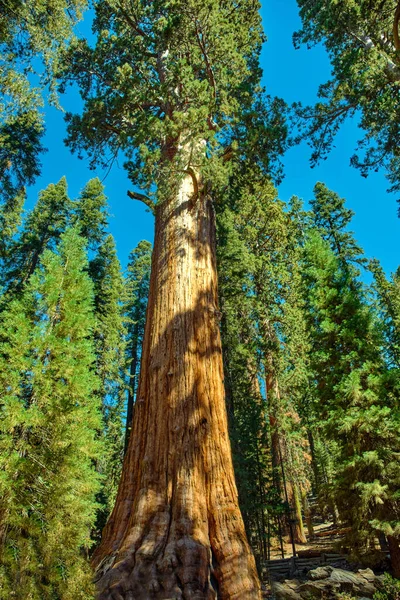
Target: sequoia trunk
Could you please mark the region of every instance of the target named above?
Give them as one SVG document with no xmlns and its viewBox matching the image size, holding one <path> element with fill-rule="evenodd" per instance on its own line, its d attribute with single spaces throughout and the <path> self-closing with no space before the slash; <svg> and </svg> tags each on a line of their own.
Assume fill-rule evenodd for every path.
<svg viewBox="0 0 400 600">
<path fill-rule="evenodd" d="M 224 393 L 215 257 L 215 229 L 212 203 L 205 195 L 194 196 L 192 179 L 188 176 L 182 184 L 177 197 L 159 204 L 156 209 L 156 226 L 149 297 L 139 385 L 132 430 L 115 507 L 104 531 L 102 541 L 94 556 L 99 600 L 195 599 L 255 600 L 260 598 L 260 588 L 254 560 L 247 541 L 238 502 L 230 449 Z"/>
</svg>

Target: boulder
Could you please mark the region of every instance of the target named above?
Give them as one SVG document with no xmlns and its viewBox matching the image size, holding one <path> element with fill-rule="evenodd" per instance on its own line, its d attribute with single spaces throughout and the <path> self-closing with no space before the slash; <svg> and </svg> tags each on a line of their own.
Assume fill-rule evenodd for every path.
<svg viewBox="0 0 400 600">
<path fill-rule="evenodd" d="M 372 598 L 376 590 L 375 586 L 365 577 L 358 573 L 354 573 L 350 571 L 346 571 L 341 569 L 333 569 L 333 570 L 328 580 L 340 585 L 340 590 L 343 592 L 348 592 L 354 596 Z M 366 575 L 370 576 L 370 572 Z"/>
<path fill-rule="evenodd" d="M 308 581 L 301 585 L 297 590 L 300 595 L 304 598 L 309 598 L 310 596 L 314 598 L 324 598 L 335 595 L 335 591 L 336 592 L 340 591 L 340 585 L 329 581 L 329 579 L 325 579 L 321 580 L 313 581 Z"/>
<path fill-rule="evenodd" d="M 288 580 L 284 580 L 283 584 L 288 587 L 292 589 L 296 590 L 299 585 L 300 585 L 300 581 L 296 579 L 292 579 Z"/>
<path fill-rule="evenodd" d="M 307 574 L 308 578 L 313 581 L 320 580 L 328 578 L 334 569 L 330 566 L 321 566 L 309 571 Z"/>
<path fill-rule="evenodd" d="M 358 575 L 350 571 L 345 570 L 341 569 L 333 569 L 330 575 L 331 581 L 336 582 L 341 584 L 344 583 L 350 583 L 354 585 L 358 585 L 361 579 Z"/>
<path fill-rule="evenodd" d="M 358 570 L 358 574 L 360 575 L 369 582 L 373 584 L 374 584 L 376 577 L 374 573 L 370 568 L 365 568 L 367 569 L 360 569 Z"/>
<path fill-rule="evenodd" d="M 301 600 L 301 596 L 297 593 L 290 587 L 282 583 L 277 582 L 273 582 L 271 587 L 273 595 L 277 600 Z"/>
</svg>

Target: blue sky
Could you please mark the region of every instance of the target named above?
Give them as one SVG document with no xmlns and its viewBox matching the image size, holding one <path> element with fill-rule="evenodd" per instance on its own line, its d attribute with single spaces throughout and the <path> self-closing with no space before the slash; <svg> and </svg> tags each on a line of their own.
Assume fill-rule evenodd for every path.
<svg viewBox="0 0 400 600">
<path fill-rule="evenodd" d="M 298 195 L 306 201 L 312 198 L 312 189 L 317 181 L 322 181 L 347 200 L 347 206 L 355 212 L 352 229 L 368 257 L 378 258 L 389 275 L 400 265 L 400 257 L 398 252 L 400 236 L 400 221 L 397 217 L 397 206 L 394 196 L 386 192 L 388 185 L 383 173 L 374 173 L 366 179 L 362 178 L 358 171 L 349 166 L 349 160 L 360 134 L 356 121 L 345 124 L 339 134 L 335 146 L 327 160 L 312 170 L 309 165 L 309 148 L 304 144 L 290 150 L 284 158 L 285 178 L 279 189 L 279 196 L 286 201 L 293 195 Z M 153 240 L 153 218 L 141 203 L 130 200 L 125 193 L 132 185 L 128 180 L 121 164 L 115 164 L 109 173 L 102 169 L 90 172 L 87 158 L 81 161 L 64 146 L 65 126 L 62 113 L 53 108 L 47 108 L 46 121 L 47 133 L 44 142 L 49 151 L 43 155 L 42 175 L 28 191 L 28 207 L 32 206 L 40 189 L 66 175 L 68 181 L 70 196 L 76 197 L 89 178 L 98 175 L 105 185 L 111 211 L 110 230 L 116 240 L 118 252 L 122 265 L 126 265 L 129 252 L 142 239 Z M 268 40 L 262 53 L 263 81 L 269 94 L 282 97 L 289 103 L 296 101 L 311 103 L 315 100 L 319 83 L 325 82 L 330 76 L 329 60 L 323 48 L 294 50 L 291 36 L 300 26 L 296 0 L 262 0 L 262 14 L 264 27 Z M 76 94 L 72 92 L 65 95 L 61 100 L 64 107 L 72 112 L 80 109 Z M 84 31 L 86 25 L 81 23 L 79 30 Z"/>
</svg>

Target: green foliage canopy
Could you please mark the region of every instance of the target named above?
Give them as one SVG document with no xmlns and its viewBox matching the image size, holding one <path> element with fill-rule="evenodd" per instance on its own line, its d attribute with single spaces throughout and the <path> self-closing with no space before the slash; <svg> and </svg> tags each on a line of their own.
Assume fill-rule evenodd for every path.
<svg viewBox="0 0 400 600">
<path fill-rule="evenodd" d="M 323 42 L 331 59 L 333 77 L 319 88 L 320 101 L 314 107 L 303 107 L 297 104 L 297 113 L 300 118 L 301 136 L 307 138 L 313 150 L 311 159 L 312 165 L 325 158 L 332 146 L 337 132 L 345 119 L 356 117 L 360 112 L 360 127 L 366 133 L 358 143 L 356 152 L 351 159 L 351 163 L 360 169 L 365 177 L 370 170 L 384 169 L 388 171 L 393 191 L 400 191 L 400 141 L 398 125 L 400 107 L 399 100 L 400 71 L 399 46 L 395 36 L 398 31 L 398 3 L 393 0 L 298 0 L 303 27 L 294 37 L 295 45 L 304 43 L 310 46 Z"/>
<path fill-rule="evenodd" d="M 43 150 L 41 138 L 44 131 L 43 102 L 42 90 L 49 85 L 55 102 L 55 74 L 59 68 L 58 63 L 61 49 L 66 47 L 73 35 L 73 26 L 80 19 L 87 4 L 86 0 L 35 0 L 28 2 L 17 0 L 9 0 L 0 2 L 0 195 L 7 199 L 18 193 L 23 186 L 32 183 L 40 172 L 40 154 Z"/>
<path fill-rule="evenodd" d="M 89 152 L 94 162 L 112 160 L 121 149 L 127 158 L 126 165 L 131 180 L 150 192 L 156 183 L 159 195 L 171 191 L 171 181 L 181 178 L 187 169 L 202 170 L 207 179 L 213 172 L 215 183 L 223 176 L 228 164 L 222 157 L 224 147 L 232 141 L 234 129 L 245 111 L 250 112 L 260 76 L 258 61 L 262 38 L 258 1 L 253 0 L 237 3 L 229 1 L 166 0 L 129 2 L 117 0 L 97 1 L 94 31 L 97 37 L 93 48 L 84 40 L 79 41 L 65 58 L 64 79 L 78 83 L 84 104 L 83 115 L 68 115 L 68 142 L 72 149 Z"/>
</svg>

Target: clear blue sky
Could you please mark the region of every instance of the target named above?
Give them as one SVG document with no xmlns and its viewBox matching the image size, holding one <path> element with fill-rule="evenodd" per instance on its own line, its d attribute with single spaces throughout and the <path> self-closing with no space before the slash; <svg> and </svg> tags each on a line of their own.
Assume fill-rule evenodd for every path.
<svg viewBox="0 0 400 600">
<path fill-rule="evenodd" d="M 309 167 L 309 149 L 305 144 L 290 150 L 284 158 L 285 178 L 279 189 L 280 198 L 287 200 L 293 195 L 298 195 L 306 201 L 312 198 L 312 189 L 317 181 L 322 181 L 346 199 L 348 205 L 355 213 L 352 229 L 368 257 L 378 258 L 388 274 L 399 266 L 400 220 L 397 216 L 397 207 L 394 196 L 386 192 L 388 185 L 383 173 L 372 174 L 366 179 L 362 178 L 359 172 L 349 166 L 349 160 L 360 133 L 355 122 L 348 122 L 338 135 L 336 145 L 328 159 L 315 169 Z M 103 179 L 109 199 L 111 215 L 110 230 L 115 237 L 121 262 L 125 267 L 129 251 L 142 239 L 153 240 L 153 218 L 141 203 L 129 200 L 126 193 L 131 186 L 121 165 L 115 164 L 108 174 L 103 170 L 95 172 L 89 170 L 88 161 L 72 156 L 62 141 L 65 136 L 65 126 L 62 114 L 52 107 L 47 112 L 47 132 L 45 141 L 48 151 L 43 157 L 42 175 L 28 191 L 28 206 L 32 206 L 38 191 L 49 183 L 58 181 L 65 174 L 67 178 L 71 197 L 76 197 L 88 179 L 96 175 Z M 300 27 L 296 0 L 262 0 L 262 13 L 264 28 L 268 39 L 262 54 L 262 66 L 264 70 L 264 82 L 268 93 L 282 97 L 289 103 L 300 100 L 304 103 L 314 102 L 319 84 L 325 82 L 330 76 L 329 60 L 323 48 L 294 50 L 292 42 L 292 33 Z M 76 111 L 80 109 L 76 94 L 71 92 L 62 98 L 62 103 L 67 110 Z M 88 28 L 83 23 L 78 27 L 83 32 Z"/>
</svg>

